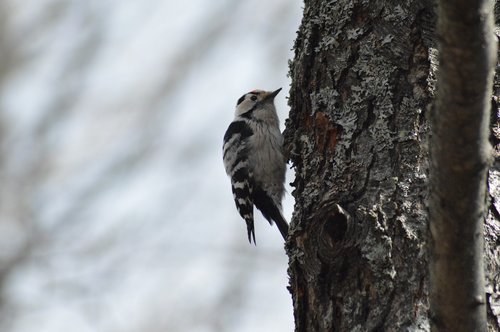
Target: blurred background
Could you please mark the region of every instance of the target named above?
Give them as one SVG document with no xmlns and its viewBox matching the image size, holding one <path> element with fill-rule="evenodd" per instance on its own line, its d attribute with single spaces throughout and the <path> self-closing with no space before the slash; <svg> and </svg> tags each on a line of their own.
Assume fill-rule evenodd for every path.
<svg viewBox="0 0 500 332">
<path fill-rule="evenodd" d="M 301 17 L 301 2 L 277 0 L 263 2 L 222 0 L 217 1 L 127 0 L 42 0 L 34 1 L 0 0 L 0 332 L 190 331 L 293 331 L 292 301 L 287 290 L 287 259 L 279 231 L 257 214 L 256 227 L 257 247 L 248 244 L 245 226 L 235 209 L 229 183 L 223 168 L 221 148 L 223 133 L 232 119 L 236 100 L 244 93 L 256 88 L 268 90 L 284 87 L 276 101 L 282 125 L 287 116 L 288 61 Z M 285 217 L 290 220 L 294 203 L 289 190 L 284 203 Z M 289 171 L 287 182 L 294 180 Z"/>
</svg>

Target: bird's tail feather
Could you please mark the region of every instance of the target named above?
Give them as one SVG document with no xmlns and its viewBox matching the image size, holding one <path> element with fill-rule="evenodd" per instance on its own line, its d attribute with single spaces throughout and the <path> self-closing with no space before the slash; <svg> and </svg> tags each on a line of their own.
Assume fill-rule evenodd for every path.
<svg viewBox="0 0 500 332">
<path fill-rule="evenodd" d="M 252 238 L 254 243 L 256 246 L 255 233 L 254 224 L 253 219 L 245 219 L 247 227 L 248 241 L 249 239 L 250 245 L 252 242 Z"/>
<path fill-rule="evenodd" d="M 264 217 L 268 220 L 271 225 L 274 220 L 280 232 L 285 240 L 287 239 L 288 231 L 288 224 L 282 215 L 281 211 L 277 204 L 273 200 L 266 192 L 259 188 L 255 188 L 253 194 L 254 203 L 257 208 L 261 211 Z"/>
<path fill-rule="evenodd" d="M 277 213 L 276 219 L 274 219 L 279 230 L 285 241 L 287 239 L 289 227 L 288 224 L 280 212 L 278 210 L 278 215 Z"/>
</svg>

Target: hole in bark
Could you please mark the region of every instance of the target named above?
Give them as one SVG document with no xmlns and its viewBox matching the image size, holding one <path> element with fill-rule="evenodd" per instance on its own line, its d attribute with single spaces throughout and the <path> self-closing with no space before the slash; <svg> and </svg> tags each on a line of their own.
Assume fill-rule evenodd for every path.
<svg viewBox="0 0 500 332">
<path fill-rule="evenodd" d="M 323 228 L 323 233 L 329 236 L 332 242 L 337 242 L 342 241 L 344 237 L 347 229 L 347 219 L 345 215 L 338 212 L 337 214 L 329 216 Z"/>
</svg>

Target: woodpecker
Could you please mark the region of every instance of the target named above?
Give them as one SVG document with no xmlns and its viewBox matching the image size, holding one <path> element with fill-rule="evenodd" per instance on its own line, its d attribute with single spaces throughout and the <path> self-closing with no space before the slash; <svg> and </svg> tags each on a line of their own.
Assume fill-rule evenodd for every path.
<svg viewBox="0 0 500 332">
<path fill-rule="evenodd" d="M 246 223 L 249 242 L 256 244 L 254 227 L 253 210 L 254 205 L 271 224 L 275 222 L 284 239 L 286 239 L 288 232 L 288 225 L 282 214 L 282 200 L 285 191 L 284 187 L 286 167 L 286 160 L 283 149 L 283 137 L 279 128 L 279 121 L 274 103 L 274 99 L 282 88 L 272 91 L 254 90 L 241 96 L 237 102 L 234 119 L 225 133 L 223 141 L 223 160 L 226 172 L 230 178 L 233 195 L 237 210 Z"/>
</svg>

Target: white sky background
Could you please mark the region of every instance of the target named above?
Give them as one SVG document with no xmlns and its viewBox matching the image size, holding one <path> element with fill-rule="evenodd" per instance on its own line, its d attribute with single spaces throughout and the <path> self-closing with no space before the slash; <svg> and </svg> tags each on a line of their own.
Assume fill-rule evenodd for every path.
<svg viewBox="0 0 500 332">
<path fill-rule="evenodd" d="M 222 136 L 232 117 L 236 101 L 243 93 L 256 88 L 271 90 L 285 88 L 276 100 L 282 124 L 287 116 L 286 96 L 289 86 L 287 61 L 300 20 L 302 3 L 285 0 L 266 1 L 78 0 L 43 0 L 34 1 L 0 0 L 0 257 L 0 330 L 5 332 L 226 331 L 293 331 L 292 303 L 287 289 L 287 260 L 278 228 L 269 226 L 257 212 L 256 229 L 257 247 L 248 244 L 245 224 L 237 214 L 221 159 Z M 284 201 L 285 217 L 290 220 L 294 202 L 289 193 Z"/>
</svg>

